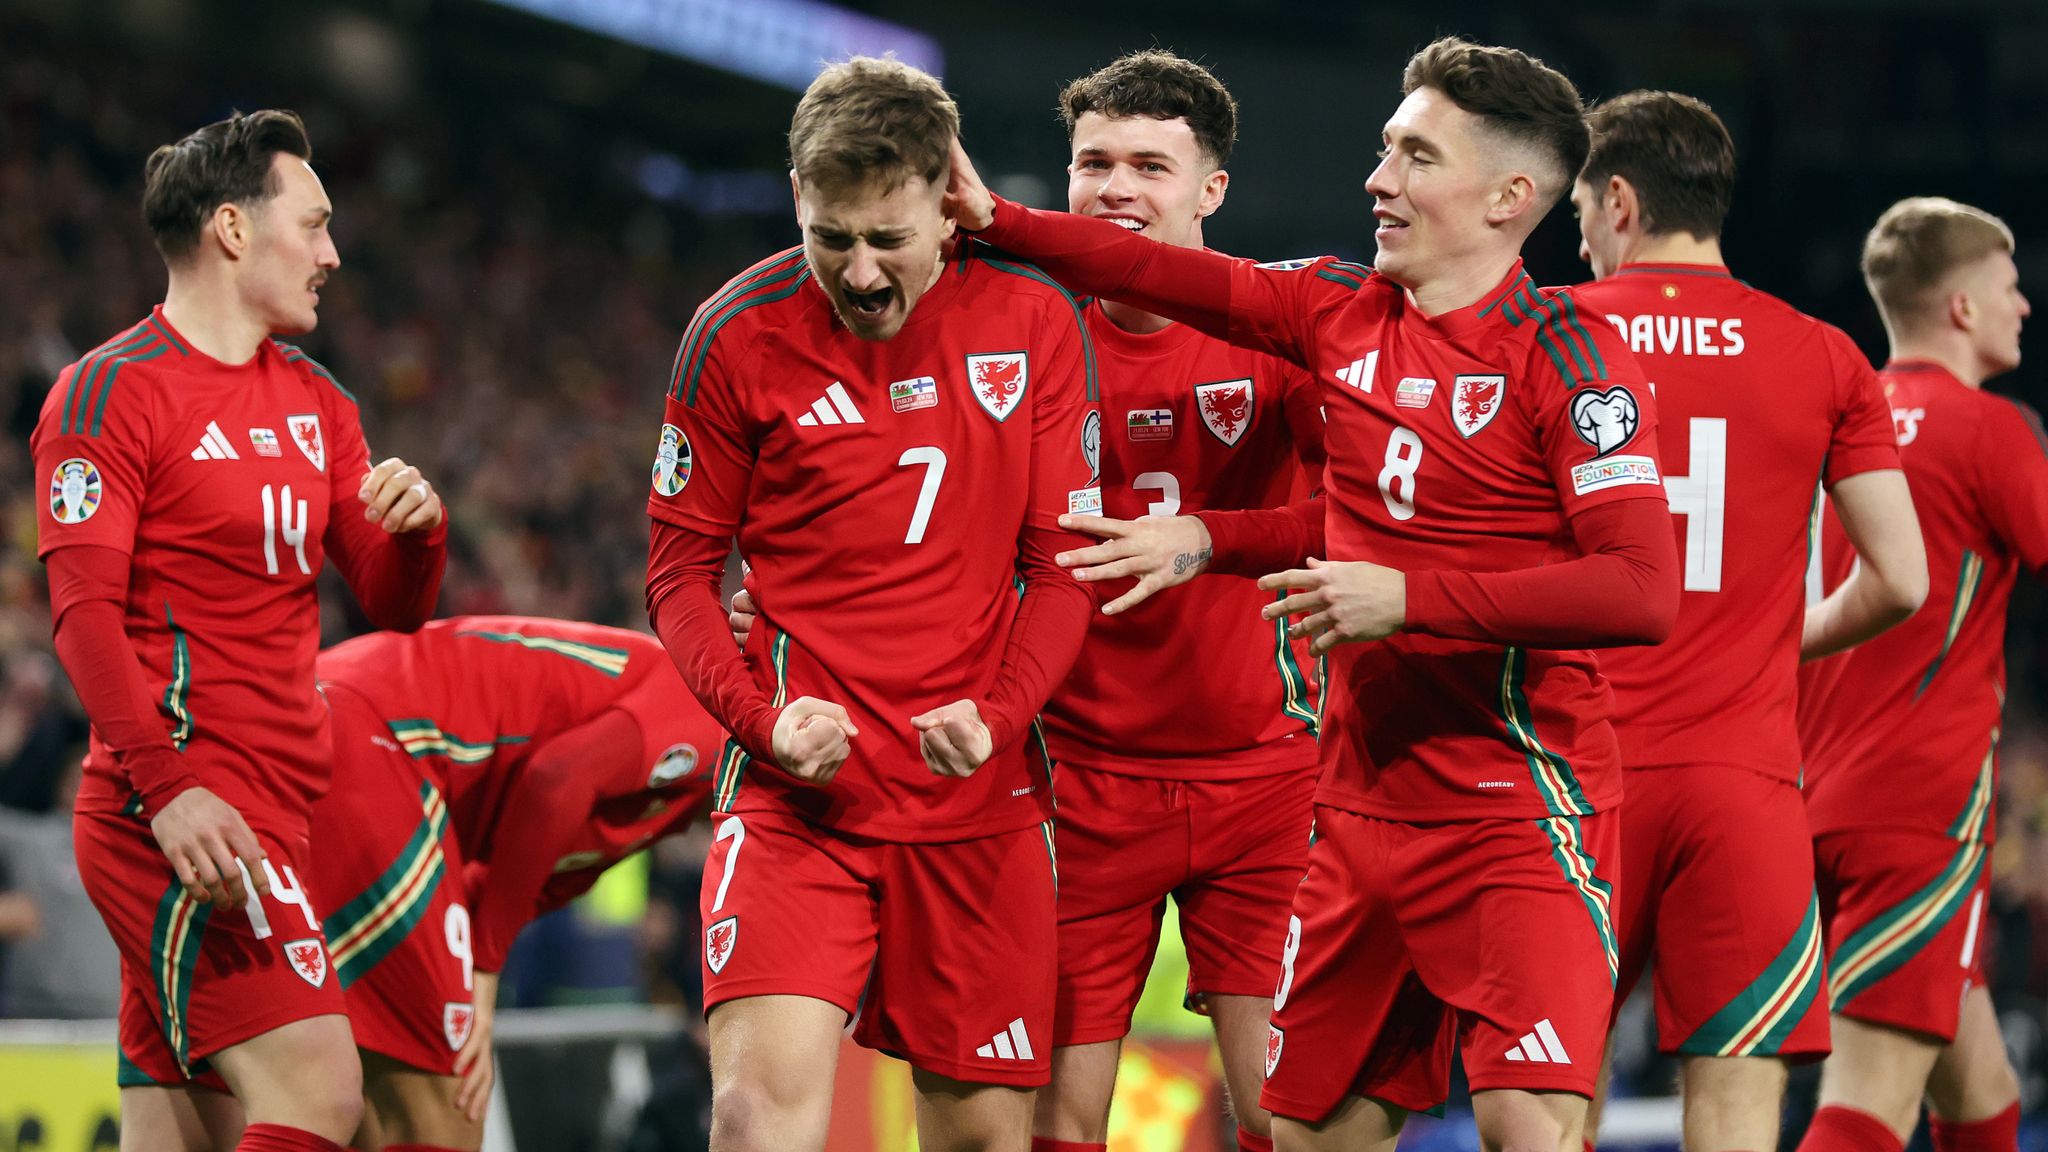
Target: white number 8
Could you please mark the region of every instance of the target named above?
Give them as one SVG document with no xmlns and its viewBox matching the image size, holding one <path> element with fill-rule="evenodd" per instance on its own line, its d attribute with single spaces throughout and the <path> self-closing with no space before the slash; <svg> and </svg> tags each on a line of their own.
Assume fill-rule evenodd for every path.
<svg viewBox="0 0 2048 1152">
<path fill-rule="evenodd" d="M 1301 922 L 1298 916 L 1290 916 L 1287 935 L 1283 953 L 1283 973 L 1274 998 L 1273 1011 L 1277 1013 L 1285 1007 L 1294 977 L 1294 966 L 1301 944 Z"/>
<path fill-rule="evenodd" d="M 1386 452 L 1384 466 L 1378 478 L 1378 487 L 1389 512 L 1397 521 L 1407 521 L 1416 515 L 1416 475 L 1423 456 L 1423 443 L 1416 433 L 1405 427 L 1397 426 L 1391 434 Z"/>
</svg>

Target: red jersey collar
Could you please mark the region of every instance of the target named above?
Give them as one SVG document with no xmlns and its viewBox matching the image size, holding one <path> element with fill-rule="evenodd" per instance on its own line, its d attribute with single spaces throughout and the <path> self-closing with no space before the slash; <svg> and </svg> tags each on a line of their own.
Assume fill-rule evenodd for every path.
<svg viewBox="0 0 2048 1152">
<path fill-rule="evenodd" d="M 1727 279 L 1734 279 L 1726 265 L 1714 264 L 1664 263 L 1656 262 L 1630 262 L 1615 270 L 1614 275 L 1685 275 Z"/>
<path fill-rule="evenodd" d="M 1967 387 L 1949 368 L 1935 361 L 1915 358 L 1889 360 L 1880 371 L 1885 374 L 1922 374 L 1935 375 L 1959 386 Z"/>
<path fill-rule="evenodd" d="M 266 357 L 279 353 L 276 337 L 266 337 L 249 360 L 239 364 L 232 364 L 220 361 L 202 350 L 174 326 L 165 314 L 162 303 L 153 306 L 150 315 L 144 320 L 144 326 L 152 330 L 182 358 L 215 372 L 232 372 L 255 367 L 264 361 Z"/>
<path fill-rule="evenodd" d="M 1408 301 L 1402 312 L 1403 323 L 1421 335 L 1435 339 L 1456 338 L 1482 328 L 1498 324 L 1504 315 L 1515 323 L 1514 317 L 1541 306 L 1541 298 L 1518 257 L 1500 281 L 1479 301 L 1464 308 L 1452 310 L 1433 317 L 1426 317 Z"/>
<path fill-rule="evenodd" d="M 1150 333 L 1137 333 L 1121 328 L 1103 311 L 1101 298 L 1095 298 L 1088 301 L 1084 315 L 1090 337 L 1098 348 L 1131 358 L 1150 358 L 1164 356 L 1179 350 L 1192 340 L 1199 339 L 1201 334 L 1185 324 L 1171 323 L 1165 328 Z"/>
</svg>

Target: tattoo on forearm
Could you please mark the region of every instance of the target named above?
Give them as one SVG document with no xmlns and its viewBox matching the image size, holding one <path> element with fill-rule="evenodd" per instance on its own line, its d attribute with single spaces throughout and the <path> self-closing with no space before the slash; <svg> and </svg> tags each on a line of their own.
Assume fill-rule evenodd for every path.
<svg viewBox="0 0 2048 1152">
<path fill-rule="evenodd" d="M 1194 552 L 1184 552 L 1177 555 L 1173 562 L 1173 573 L 1177 576 L 1185 575 L 1191 570 L 1207 563 L 1213 555 L 1213 548 L 1206 547 Z"/>
</svg>

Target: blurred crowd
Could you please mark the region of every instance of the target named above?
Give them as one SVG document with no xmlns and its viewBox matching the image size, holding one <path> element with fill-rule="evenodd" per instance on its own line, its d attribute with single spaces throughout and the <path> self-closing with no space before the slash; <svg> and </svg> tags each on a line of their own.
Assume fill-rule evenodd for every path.
<svg viewBox="0 0 2048 1152">
<path fill-rule="evenodd" d="M 488 100 L 423 100 L 393 119 L 309 89 L 300 103 L 336 213 L 334 231 L 344 262 L 323 293 L 320 328 L 301 342 L 360 399 L 373 452 L 416 462 L 448 499 L 453 535 L 442 613 L 517 612 L 644 627 L 644 488 L 674 347 L 695 303 L 750 261 L 795 241 L 787 213 L 698 214 L 648 190 L 644 155 L 571 121 L 539 137 L 529 117 L 492 118 Z M 234 89 L 198 83 L 180 64 L 100 42 L 89 55 L 26 19 L 0 14 L 0 412 L 0 700 L 0 1016 L 112 1016 L 115 962 L 70 867 L 68 806 L 87 727 L 51 651 L 46 587 L 35 554 L 35 507 L 45 483 L 31 472 L 27 441 L 44 396 L 62 366 L 137 320 L 162 296 L 165 275 L 138 217 L 141 167 L 149 149 L 228 112 Z M 2048 1058 L 2048 731 L 2041 714 L 2039 630 L 2048 610 L 2037 590 L 2015 597 L 2015 680 L 2004 752 L 1995 918 L 1994 991 L 2027 1074 L 2028 1106 L 2040 1107 Z M 702 843 L 662 845 L 615 914 L 537 928 L 507 985 L 529 1003 L 561 998 L 574 988 L 689 1003 L 696 991 L 696 870 Z M 1624 1039 L 1617 1068 L 1642 1091 L 1665 1090 L 1641 1043 Z M 361 627 L 337 584 L 324 625 L 330 642 Z"/>
</svg>

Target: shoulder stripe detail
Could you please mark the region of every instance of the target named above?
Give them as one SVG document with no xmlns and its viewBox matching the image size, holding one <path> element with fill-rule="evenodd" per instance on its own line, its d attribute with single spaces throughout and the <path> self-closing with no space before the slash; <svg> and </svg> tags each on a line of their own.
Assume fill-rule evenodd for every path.
<svg viewBox="0 0 2048 1152">
<path fill-rule="evenodd" d="M 1363 281 L 1333 270 L 1329 267 L 1317 269 L 1315 275 L 1319 278 L 1335 283 L 1354 291 L 1363 290 Z"/>
<path fill-rule="evenodd" d="M 1526 317 L 1520 314 L 1514 307 L 1515 297 L 1533 283 L 1525 271 L 1514 285 L 1492 303 L 1481 309 L 1478 314 L 1482 318 L 1492 313 L 1496 309 L 1500 309 L 1512 326 L 1518 326 Z"/>
<path fill-rule="evenodd" d="M 674 394 L 681 378 L 685 358 L 700 335 L 703 326 L 715 312 L 737 298 L 760 287 L 767 280 L 788 273 L 795 262 L 803 259 L 801 250 L 792 250 L 748 269 L 700 304 L 687 325 L 672 369 L 670 392 Z"/>
<path fill-rule="evenodd" d="M 357 398 L 324 366 L 305 353 L 298 347 L 273 338 L 273 343 L 282 352 L 289 363 L 302 363 L 336 389 L 352 403 L 358 403 Z"/>
<path fill-rule="evenodd" d="M 1362 280 L 1367 278 L 1375 271 L 1373 267 L 1353 261 L 1333 260 L 1326 268 L 1341 272 Z"/>
<path fill-rule="evenodd" d="M 139 325 L 120 341 L 103 346 L 78 361 L 71 369 L 71 382 L 64 401 L 64 416 L 60 424 L 60 433 L 66 435 L 83 433 L 89 397 L 107 363 L 123 354 L 137 350 L 153 342 L 154 336 L 146 327 Z"/>
<path fill-rule="evenodd" d="M 1091 403 L 1099 402 L 1098 378 L 1094 350 L 1080 305 L 1064 287 L 1033 265 L 1014 263 L 985 256 L 982 262 L 994 269 L 1023 277 L 1052 287 L 1066 300 L 1072 311 L 1084 358 L 1086 400 Z"/>
<path fill-rule="evenodd" d="M 1536 336 L 1570 387 L 1586 386 L 1607 378 L 1607 372 L 1590 336 L 1577 321 L 1575 306 L 1568 296 L 1544 297 L 1535 291 L 1533 282 L 1525 278 L 1508 299 L 1503 301 L 1505 311 L 1514 327 L 1529 319 L 1537 320 Z"/>
<path fill-rule="evenodd" d="M 671 382 L 670 394 L 693 406 L 698 377 L 708 357 L 717 333 L 733 318 L 753 307 L 778 302 L 794 295 L 811 276 L 808 264 L 800 260 L 794 266 L 768 270 L 749 281 L 736 285 L 701 308 L 686 334 L 679 351 Z"/>
<path fill-rule="evenodd" d="M 1603 380 L 1608 379 L 1609 375 L 1596 343 L 1580 320 L 1575 300 L 1568 292 L 1555 299 L 1562 301 L 1564 317 L 1570 328 L 1591 356 L 1597 378 Z"/>
<path fill-rule="evenodd" d="M 74 429 L 96 437 L 100 432 L 106 408 L 119 372 L 130 363 L 149 361 L 169 351 L 169 346 L 152 338 L 151 342 L 125 354 L 108 360 L 102 366 L 102 374 L 97 388 L 89 400 L 91 419 L 89 427 L 84 427 L 82 411 L 80 422 Z"/>
<path fill-rule="evenodd" d="M 2044 454 L 2048 454 L 2048 431 L 2044 431 L 2043 422 L 2038 412 L 2032 407 L 2024 402 L 2011 397 L 1992 393 L 2016 409 L 2022 420 L 2033 434 L 2037 443 L 2042 449 Z"/>
<path fill-rule="evenodd" d="M 189 351 L 171 330 L 168 324 L 160 321 L 153 311 L 143 323 L 163 339 L 170 343 L 181 356 L 189 356 Z"/>
</svg>

